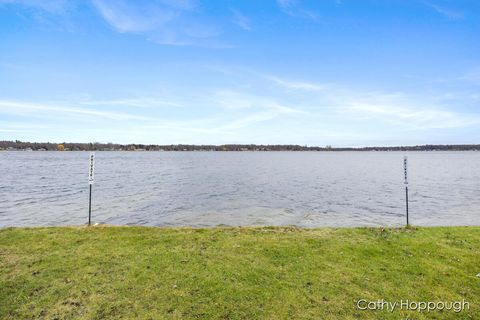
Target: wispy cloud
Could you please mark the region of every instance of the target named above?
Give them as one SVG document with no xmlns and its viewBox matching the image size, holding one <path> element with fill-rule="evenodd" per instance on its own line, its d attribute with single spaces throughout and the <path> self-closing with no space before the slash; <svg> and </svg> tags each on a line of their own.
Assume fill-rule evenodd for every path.
<svg viewBox="0 0 480 320">
<path fill-rule="evenodd" d="M 0 132 L 9 133 L 33 133 L 48 128 L 44 125 L 36 124 L 33 124 L 29 123 L 29 124 L 14 122 L 0 122 Z"/>
<path fill-rule="evenodd" d="M 59 0 L 0 0 L 0 5 L 5 4 L 19 4 L 24 6 L 35 7 L 47 11 L 51 13 L 61 13 L 65 12 L 66 8 L 73 6 L 75 1 Z"/>
<path fill-rule="evenodd" d="M 304 9 L 301 5 L 298 0 L 277 0 L 277 4 L 282 11 L 287 14 L 293 17 L 306 19 L 311 20 L 317 20 L 319 16 L 315 13 L 309 10 Z"/>
<path fill-rule="evenodd" d="M 251 25 L 250 19 L 248 18 L 239 11 L 235 9 L 231 9 L 233 16 L 233 22 L 237 25 L 242 29 L 248 31 L 252 31 L 253 29 Z"/>
<path fill-rule="evenodd" d="M 460 20 L 464 19 L 464 13 L 459 11 L 444 7 L 434 3 L 428 2 L 426 4 L 437 13 L 451 20 Z"/>
<path fill-rule="evenodd" d="M 432 97 L 430 100 L 398 93 L 394 94 L 377 93 L 369 93 L 360 95 L 351 92 L 338 101 L 340 107 L 339 112 L 358 119 L 374 123 L 379 121 L 412 130 L 448 129 L 455 128 L 463 128 L 478 125 L 480 124 L 480 114 L 464 113 L 458 112 L 433 104 L 439 97 Z"/>
<path fill-rule="evenodd" d="M 70 1 L 68 0 L 0 0 L 0 10 L 2 6 L 14 6 L 29 7 L 24 12 L 28 12 L 29 18 L 35 22 L 38 25 L 49 30 L 69 32 L 75 32 L 77 28 L 74 23 L 72 18 L 74 13 L 79 6 L 81 0 Z"/>
<path fill-rule="evenodd" d="M 274 75 L 265 75 L 251 71 L 232 69 L 227 78 L 236 84 L 198 92 L 184 91 L 184 97 L 169 100 L 168 90 L 163 90 L 161 97 L 153 95 L 99 99 L 86 95 L 69 100 L 35 103 L 24 101 L 0 99 L 0 115 L 12 115 L 16 118 L 25 120 L 25 127 L 9 127 L 0 125 L 5 135 L 19 133 L 28 133 L 28 123 L 45 123 L 57 134 L 56 128 L 67 131 L 71 127 L 78 135 L 87 131 L 86 127 L 104 131 L 98 133 L 104 139 L 127 139 L 131 142 L 140 141 L 161 142 L 164 137 L 173 143 L 214 141 L 219 142 L 243 141 L 247 143 L 259 133 L 270 135 L 269 141 L 288 141 L 299 143 L 339 139 L 343 141 L 357 141 L 378 135 L 386 139 L 398 139 L 398 133 L 416 135 L 422 134 L 428 130 L 436 131 L 480 126 L 480 114 L 474 110 L 460 112 L 456 105 L 461 97 L 452 94 L 424 93 L 417 95 L 412 93 L 373 91 L 332 83 L 326 83 Z M 285 130 L 286 134 L 275 138 L 275 130 Z M 343 133 L 341 136 L 329 135 L 329 132 Z M 127 130 L 129 134 L 121 134 L 122 130 Z"/>
<path fill-rule="evenodd" d="M 260 96 L 236 91 L 232 90 L 220 90 L 215 93 L 212 99 L 213 102 L 217 105 L 227 109 L 244 109 L 267 110 L 274 111 L 278 113 L 298 113 L 302 112 L 302 111 L 292 107 L 286 106 L 278 102 L 274 99 L 266 96 Z"/>
<path fill-rule="evenodd" d="M 182 104 L 175 102 L 152 98 L 136 98 L 132 99 L 123 99 L 101 100 L 88 100 L 79 102 L 81 105 L 96 106 L 117 106 L 138 107 L 160 107 L 167 106 L 178 107 L 182 106 Z"/>
<path fill-rule="evenodd" d="M 282 79 L 278 77 L 272 76 L 265 76 L 265 78 L 270 80 L 276 84 L 277 85 L 290 89 L 300 90 L 313 91 L 323 91 L 328 88 L 328 86 L 320 84 L 310 82 L 300 81 L 294 81 Z"/>
<path fill-rule="evenodd" d="M 111 1 L 107 0 L 87 0 L 79 1 L 57 0 L 0 0 L 0 5 L 17 5 L 26 6 L 38 9 L 33 18 L 46 25 L 60 24 L 72 31 L 74 28 L 67 17 L 68 12 L 85 3 L 91 4 L 91 6 L 107 24 L 117 32 L 142 35 L 149 40 L 160 44 L 182 46 L 205 46 L 215 48 L 228 48 L 232 46 L 219 43 L 211 40 L 223 33 L 223 29 L 202 13 L 196 0 L 160 0 L 144 1 L 122 0 Z M 238 16 L 238 23 L 248 28 L 248 21 Z"/>
<path fill-rule="evenodd" d="M 286 88 L 303 91 L 305 100 L 309 101 L 313 108 L 318 110 L 317 106 L 324 111 L 326 106 L 346 119 L 364 121 L 377 124 L 382 123 L 393 125 L 410 130 L 418 130 L 464 128 L 480 124 L 480 114 L 455 112 L 451 105 L 460 98 L 453 99 L 451 94 L 434 95 L 434 94 L 419 96 L 398 92 L 375 92 L 358 90 L 338 85 L 323 85 L 301 81 L 294 81 L 273 76 L 269 76 L 265 78 L 275 84 Z"/>
<path fill-rule="evenodd" d="M 262 96 L 231 90 L 220 90 L 211 95 L 197 97 L 196 103 L 207 104 L 218 110 L 207 118 L 192 117 L 182 118 L 174 117 L 169 119 L 162 116 L 161 109 L 153 108 L 159 106 L 182 106 L 180 104 L 149 98 L 98 100 L 81 100 L 75 103 L 35 103 L 22 101 L 0 100 L 0 114 L 14 115 L 21 118 L 30 119 L 41 118 L 52 124 L 61 119 L 69 120 L 71 124 L 82 122 L 96 122 L 102 120 L 109 122 L 109 134 L 113 133 L 117 125 L 129 123 L 133 134 L 147 135 L 147 133 L 156 134 L 160 132 L 170 132 L 180 136 L 194 133 L 205 135 L 235 135 L 237 131 L 250 126 L 275 119 L 284 116 L 289 116 L 303 113 L 302 111 L 278 102 L 267 96 Z M 112 108 L 123 107 L 142 107 L 141 115 L 122 112 L 102 110 L 102 107 Z M 26 133 L 31 132 L 23 128 L 4 127 L 4 132 L 22 132 Z M 27 129 L 33 125 L 26 125 Z"/>
<path fill-rule="evenodd" d="M 423 108 L 421 109 L 409 107 L 403 107 L 384 105 L 376 105 L 370 104 L 354 103 L 352 106 L 348 107 L 348 111 L 356 113 L 365 119 L 372 119 L 385 121 L 397 125 L 407 127 L 418 130 L 439 129 L 460 128 L 478 125 L 480 124 L 480 116 L 477 115 L 456 113 L 436 108 Z"/>
<path fill-rule="evenodd" d="M 96 117 L 113 120 L 149 120 L 149 118 L 132 114 L 117 112 L 104 111 L 86 108 L 61 106 L 53 104 L 40 104 L 17 101 L 0 101 L 0 113 L 23 115 L 31 116 L 37 114 L 44 116 L 44 112 L 48 112 L 50 114 L 60 114 L 73 116 L 78 115 Z"/>
<path fill-rule="evenodd" d="M 248 127 L 254 124 L 263 122 L 271 120 L 278 116 L 278 112 L 268 111 L 261 112 L 256 112 L 240 118 L 234 120 L 226 124 L 220 126 L 215 129 L 222 131 L 232 131 L 243 128 Z"/>
<path fill-rule="evenodd" d="M 120 32 L 129 32 L 134 33 L 151 31 L 164 25 L 178 16 L 183 11 L 169 5 L 156 5 L 153 3 L 141 5 L 122 0 L 113 2 L 112 1 L 94 0 L 92 2 L 104 19 L 114 28 Z"/>
<path fill-rule="evenodd" d="M 285 10 L 294 7 L 296 4 L 296 0 L 277 0 L 277 3 L 279 7 L 283 10 Z"/>
<path fill-rule="evenodd" d="M 284 116 L 303 115 L 304 111 L 298 109 L 278 102 L 273 98 L 266 96 L 260 96 L 242 92 L 230 90 L 222 90 L 215 93 L 211 99 L 213 104 L 227 110 L 233 110 L 236 114 L 235 119 L 216 127 L 216 130 L 223 131 L 230 131 L 250 126 L 254 124 L 271 120 Z"/>
<path fill-rule="evenodd" d="M 473 84 L 480 84 L 480 67 L 479 67 L 471 69 L 467 72 L 466 72 L 461 76 L 458 79 L 458 80 L 465 81 L 469 82 Z"/>
<path fill-rule="evenodd" d="M 170 45 L 206 45 L 205 40 L 211 38 L 215 37 L 222 33 L 221 28 L 212 24 L 201 17 L 196 9 L 196 4 L 192 1 L 185 0 L 181 1 L 167 0 L 158 0 L 149 2 L 120 0 L 116 1 L 96 0 L 92 0 L 95 7 L 107 23 L 120 33 L 130 33 L 143 34 L 150 40 L 158 43 Z"/>
</svg>

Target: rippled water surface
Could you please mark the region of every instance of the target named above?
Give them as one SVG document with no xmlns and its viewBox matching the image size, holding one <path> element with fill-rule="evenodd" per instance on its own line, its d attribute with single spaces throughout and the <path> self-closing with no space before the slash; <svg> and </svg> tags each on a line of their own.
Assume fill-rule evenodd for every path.
<svg viewBox="0 0 480 320">
<path fill-rule="evenodd" d="M 405 192 L 403 182 L 403 156 L 408 154 L 410 179 L 410 221 L 417 225 L 480 225 L 480 152 L 199 152 L 96 152 L 96 179 L 93 189 L 93 222 L 121 225 L 187 226 L 248 225 L 295 225 L 304 227 L 335 226 L 402 225 L 405 221 Z M 0 152 L 0 166 L 2 173 L 0 184 L 0 227 L 13 226 L 75 225 L 85 224 L 88 214 L 88 152 Z"/>
</svg>

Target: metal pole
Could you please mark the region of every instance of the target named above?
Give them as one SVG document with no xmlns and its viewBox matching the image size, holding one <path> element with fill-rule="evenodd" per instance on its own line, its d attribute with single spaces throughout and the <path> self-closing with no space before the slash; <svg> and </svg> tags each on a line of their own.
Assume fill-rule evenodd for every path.
<svg viewBox="0 0 480 320">
<path fill-rule="evenodd" d="M 405 197 L 406 203 L 406 220 L 407 228 L 409 225 L 409 217 L 408 198 L 408 157 L 406 156 L 404 156 L 404 179 L 405 189 L 406 199 Z"/>
<path fill-rule="evenodd" d="M 89 177 L 88 181 L 89 183 L 89 209 L 88 226 L 92 225 L 91 224 L 91 208 L 92 190 L 92 186 L 94 183 L 94 160 L 95 156 L 94 152 L 91 152 L 90 154 Z"/>
<path fill-rule="evenodd" d="M 89 211 L 88 224 L 90 227 L 91 223 L 91 206 L 92 190 L 92 184 L 90 184 L 89 187 Z"/>
<path fill-rule="evenodd" d="M 408 199 L 408 186 L 406 186 L 406 213 L 406 218 L 407 226 L 409 226 L 409 214 Z"/>
</svg>

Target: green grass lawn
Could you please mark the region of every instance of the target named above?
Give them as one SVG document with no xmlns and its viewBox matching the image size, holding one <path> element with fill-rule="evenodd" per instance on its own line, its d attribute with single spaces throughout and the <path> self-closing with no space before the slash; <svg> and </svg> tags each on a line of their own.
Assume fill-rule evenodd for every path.
<svg viewBox="0 0 480 320">
<path fill-rule="evenodd" d="M 352 229 L 243 228 L 179 229 L 136 227 L 82 227 L 56 228 L 14 228 L 0 229 L 0 319 L 170 319 L 400 319 L 408 316 L 412 319 L 480 319 L 480 237 L 480 227 L 460 227 L 389 229 L 358 228 Z M 457 314 L 452 311 L 363 311 L 355 308 L 358 299 L 397 301 L 408 299 L 414 301 L 469 301 L 470 309 Z"/>
</svg>

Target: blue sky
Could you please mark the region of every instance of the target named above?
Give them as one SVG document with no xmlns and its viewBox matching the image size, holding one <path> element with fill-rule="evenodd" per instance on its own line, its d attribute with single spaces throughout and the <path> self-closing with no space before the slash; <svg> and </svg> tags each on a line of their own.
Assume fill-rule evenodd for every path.
<svg viewBox="0 0 480 320">
<path fill-rule="evenodd" d="M 170 144 L 182 143 L 205 144 L 246 143 L 352 146 L 379 145 L 405 145 L 436 143 L 480 143 L 480 1 L 418 0 L 365 1 L 357 0 L 238 0 L 212 1 L 190 0 L 113 1 L 101 0 L 0 0 L 0 140 L 139 143 Z"/>
</svg>

